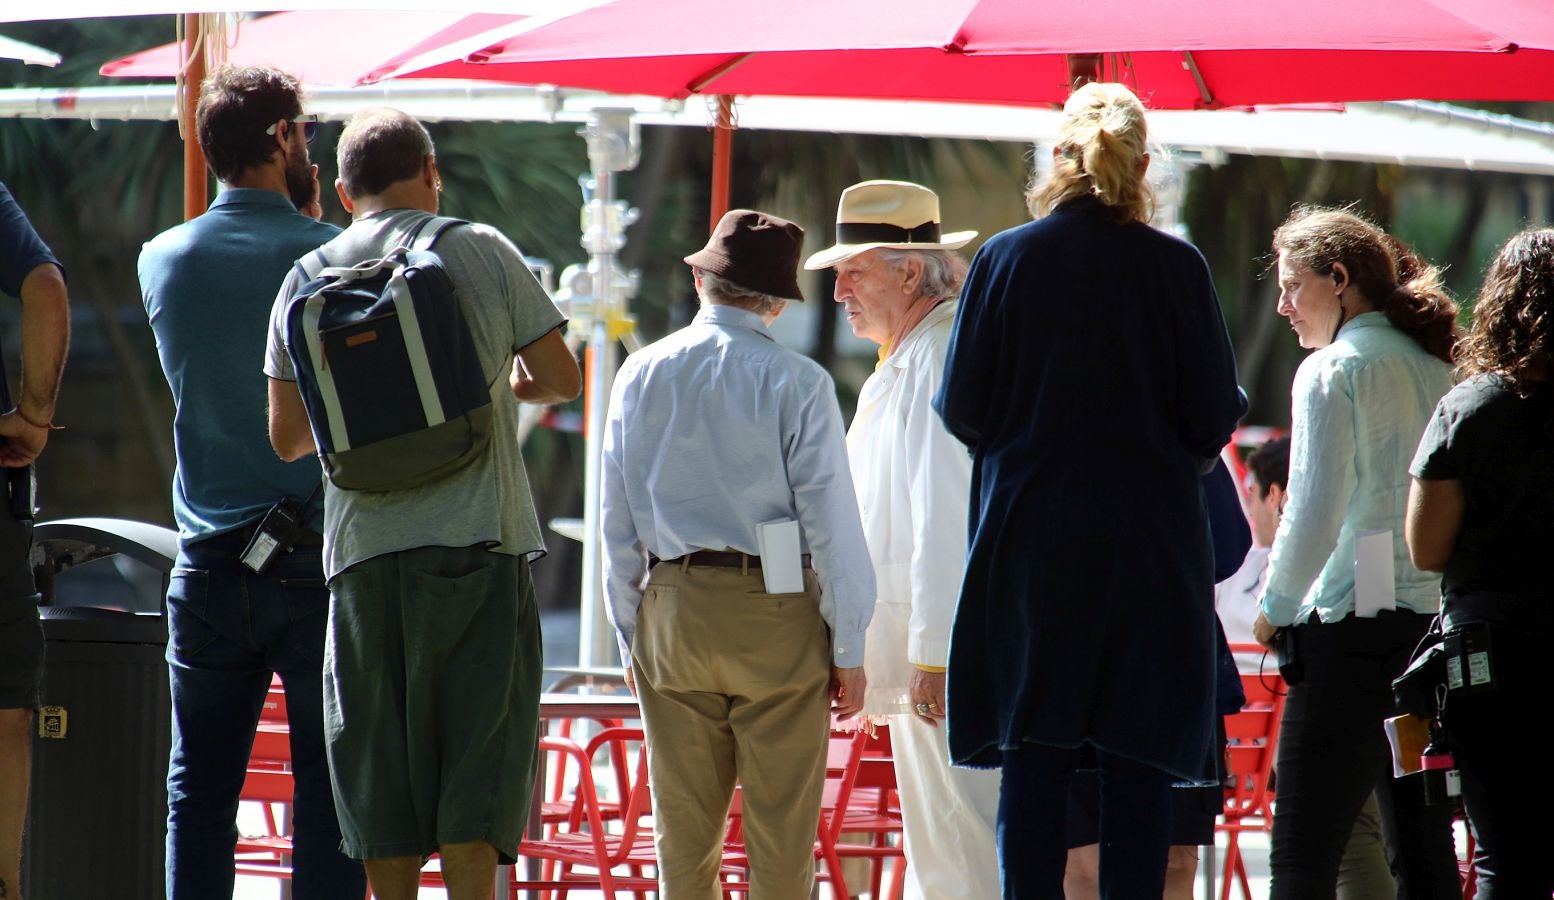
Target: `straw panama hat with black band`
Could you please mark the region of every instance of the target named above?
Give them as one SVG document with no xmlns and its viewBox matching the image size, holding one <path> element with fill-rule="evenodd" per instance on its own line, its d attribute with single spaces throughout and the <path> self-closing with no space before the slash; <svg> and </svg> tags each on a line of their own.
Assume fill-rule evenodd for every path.
<svg viewBox="0 0 1554 900">
<path fill-rule="evenodd" d="M 978 235 L 974 230 L 942 234 L 938 195 L 933 191 L 915 183 L 887 180 L 872 180 L 853 185 L 843 192 L 838 207 L 835 245 L 810 256 L 803 266 L 808 270 L 825 269 L 860 253 L 873 249 L 952 250 L 961 248 Z"/>
</svg>

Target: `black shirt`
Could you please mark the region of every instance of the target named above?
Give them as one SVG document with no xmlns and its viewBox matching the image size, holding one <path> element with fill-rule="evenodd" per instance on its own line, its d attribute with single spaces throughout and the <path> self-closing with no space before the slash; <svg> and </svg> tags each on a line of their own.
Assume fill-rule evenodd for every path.
<svg viewBox="0 0 1554 900">
<path fill-rule="evenodd" d="M 1465 496 L 1465 512 L 1457 544 L 1444 570 L 1443 588 L 1447 601 L 1485 594 L 1507 594 L 1532 603 L 1544 619 L 1554 610 L 1554 387 L 1540 383 L 1527 398 L 1517 396 L 1503 378 L 1480 374 L 1456 386 L 1441 400 L 1423 436 L 1410 471 L 1420 480 L 1459 480 Z"/>
</svg>

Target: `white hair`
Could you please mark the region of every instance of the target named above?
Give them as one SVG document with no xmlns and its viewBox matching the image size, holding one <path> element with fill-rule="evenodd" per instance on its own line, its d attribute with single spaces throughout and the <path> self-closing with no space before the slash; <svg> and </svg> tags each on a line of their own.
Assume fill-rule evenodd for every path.
<svg viewBox="0 0 1554 900">
<path fill-rule="evenodd" d="M 700 297 L 704 302 L 737 307 L 764 317 L 779 313 L 787 303 L 786 299 L 746 288 L 722 276 L 703 269 L 696 269 L 701 278 Z"/>
<path fill-rule="evenodd" d="M 894 270 L 899 271 L 907 259 L 916 257 L 921 263 L 923 271 L 917 290 L 918 296 L 939 300 L 957 297 L 967 274 L 968 265 L 962 256 L 954 250 L 928 249 L 875 248 L 879 258 Z"/>
</svg>

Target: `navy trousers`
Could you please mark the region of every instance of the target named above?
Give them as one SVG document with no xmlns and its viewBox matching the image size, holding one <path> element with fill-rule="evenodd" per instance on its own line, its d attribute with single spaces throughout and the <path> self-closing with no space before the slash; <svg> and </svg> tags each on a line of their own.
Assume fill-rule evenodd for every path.
<svg viewBox="0 0 1554 900">
<path fill-rule="evenodd" d="M 1004 750 L 997 831 L 999 859 L 1005 900 L 1061 900 L 1068 847 L 1066 820 L 1070 777 L 1085 754 L 1080 750 L 1028 743 L 1015 750 Z M 1148 765 L 1096 750 L 1100 770 L 1099 883 L 1101 900 L 1158 900 L 1163 893 L 1172 822 L 1172 776 Z"/>
</svg>

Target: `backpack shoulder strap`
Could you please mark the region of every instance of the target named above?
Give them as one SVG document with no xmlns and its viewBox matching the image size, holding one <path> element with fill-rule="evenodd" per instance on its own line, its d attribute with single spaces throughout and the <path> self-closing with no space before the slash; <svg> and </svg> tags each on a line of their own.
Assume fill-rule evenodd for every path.
<svg viewBox="0 0 1554 900">
<path fill-rule="evenodd" d="M 410 249 L 422 251 L 429 251 L 440 237 L 444 233 L 454 227 L 469 224 L 466 220 L 438 216 L 434 216 L 423 221 L 410 237 L 409 244 Z"/>
<path fill-rule="evenodd" d="M 317 249 L 298 260 L 295 265 L 295 269 L 303 276 L 301 283 L 305 284 L 317 278 L 323 270 L 329 266 L 328 258 L 321 249 Z"/>
</svg>

